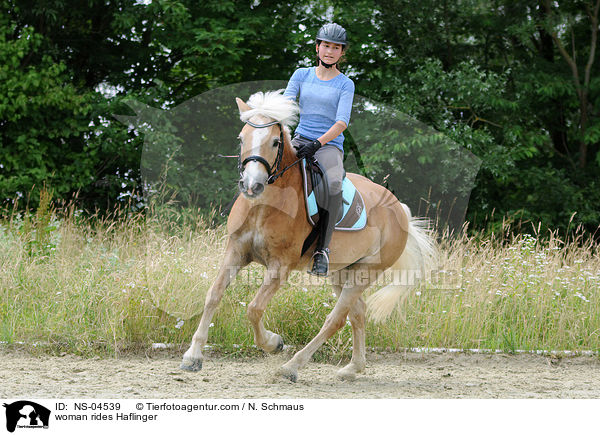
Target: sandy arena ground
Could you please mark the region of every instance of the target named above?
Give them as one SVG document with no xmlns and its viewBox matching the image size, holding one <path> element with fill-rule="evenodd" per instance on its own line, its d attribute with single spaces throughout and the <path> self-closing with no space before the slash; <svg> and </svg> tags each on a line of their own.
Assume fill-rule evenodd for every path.
<svg viewBox="0 0 600 435">
<path fill-rule="evenodd" d="M 341 398 L 600 398 L 600 358 L 584 356 L 558 358 L 530 355 L 439 354 L 368 354 L 367 370 L 351 382 L 336 380 L 337 365 L 310 362 L 300 373 L 296 384 L 273 375 L 290 355 L 279 355 L 248 359 L 233 359 L 218 357 L 206 358 L 202 372 L 189 373 L 179 370 L 180 357 L 163 352 L 154 352 L 146 356 L 130 356 L 114 359 L 42 356 L 35 356 L 22 352 L 2 349 L 0 355 L 0 398 L 180 398 Z"/>
</svg>

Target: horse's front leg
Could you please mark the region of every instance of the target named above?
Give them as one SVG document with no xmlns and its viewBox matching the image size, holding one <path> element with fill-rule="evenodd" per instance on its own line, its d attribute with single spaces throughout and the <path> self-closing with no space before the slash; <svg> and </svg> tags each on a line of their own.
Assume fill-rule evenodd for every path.
<svg viewBox="0 0 600 435">
<path fill-rule="evenodd" d="M 230 240 L 226 250 L 225 256 L 215 281 L 209 290 L 206 297 L 205 304 L 200 323 L 193 337 L 190 348 L 185 352 L 180 368 L 187 371 L 199 371 L 202 367 L 203 358 L 202 351 L 207 341 L 209 327 L 213 316 L 226 288 L 235 277 L 241 268 L 248 264 L 246 258 Z"/>
<path fill-rule="evenodd" d="M 248 306 L 248 316 L 254 330 L 254 334 L 255 344 L 260 348 L 270 353 L 280 352 L 283 348 L 283 340 L 281 336 L 270 331 L 264 327 L 262 318 L 265 310 L 268 304 L 276 292 L 286 280 L 289 273 L 289 267 L 276 265 L 268 267 L 266 271 L 264 280 L 255 297 Z"/>
</svg>

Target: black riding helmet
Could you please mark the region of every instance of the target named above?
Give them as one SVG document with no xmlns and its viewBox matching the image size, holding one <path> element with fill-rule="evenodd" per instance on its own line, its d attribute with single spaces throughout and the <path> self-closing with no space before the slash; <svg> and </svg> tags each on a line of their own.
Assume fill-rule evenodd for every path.
<svg viewBox="0 0 600 435">
<path fill-rule="evenodd" d="M 341 44 L 345 47 L 347 43 L 347 37 L 346 30 L 341 26 L 335 23 L 328 23 L 321 27 L 317 33 L 316 39 L 318 43 L 324 41 Z"/>
<path fill-rule="evenodd" d="M 323 41 L 341 44 L 343 49 L 345 49 L 347 42 L 347 37 L 346 30 L 341 26 L 335 23 L 329 23 L 322 26 L 317 33 L 316 38 L 317 45 Z M 318 61 L 328 69 L 337 64 L 328 64 L 322 61 L 317 55 Z"/>
</svg>

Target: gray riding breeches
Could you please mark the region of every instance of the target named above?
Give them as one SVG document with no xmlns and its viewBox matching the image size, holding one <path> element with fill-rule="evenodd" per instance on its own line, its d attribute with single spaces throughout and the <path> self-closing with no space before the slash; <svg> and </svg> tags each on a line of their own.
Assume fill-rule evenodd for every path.
<svg viewBox="0 0 600 435">
<path fill-rule="evenodd" d="M 319 149 L 315 154 L 316 159 L 326 172 L 328 184 L 329 194 L 334 195 L 340 193 L 342 189 L 342 183 L 344 174 L 343 161 L 343 154 L 341 150 L 335 146 L 326 144 Z M 313 141 L 297 134 L 292 141 L 292 146 L 300 146 L 311 142 Z"/>
</svg>

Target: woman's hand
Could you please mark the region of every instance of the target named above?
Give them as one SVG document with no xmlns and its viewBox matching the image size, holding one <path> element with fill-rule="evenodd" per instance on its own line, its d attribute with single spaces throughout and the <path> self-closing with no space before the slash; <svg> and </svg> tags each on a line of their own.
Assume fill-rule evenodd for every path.
<svg viewBox="0 0 600 435">
<path fill-rule="evenodd" d="M 322 146 L 319 140 L 315 140 L 312 142 L 304 145 L 298 148 L 297 153 L 296 153 L 298 158 L 311 158 L 316 152 Z"/>
</svg>

